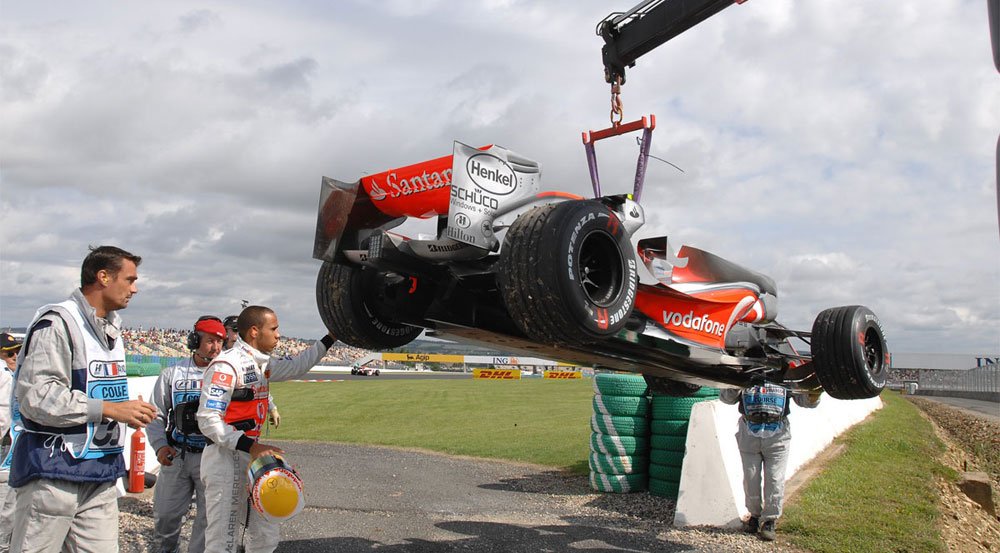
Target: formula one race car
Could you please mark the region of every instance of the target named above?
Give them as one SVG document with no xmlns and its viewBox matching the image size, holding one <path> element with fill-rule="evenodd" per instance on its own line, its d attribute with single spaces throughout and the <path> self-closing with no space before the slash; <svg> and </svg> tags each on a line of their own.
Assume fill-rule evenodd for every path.
<svg viewBox="0 0 1000 553">
<path fill-rule="evenodd" d="M 877 395 L 885 384 L 890 357 L 878 318 L 864 306 L 835 307 L 819 313 L 810 332 L 790 330 L 777 323 L 777 286 L 770 278 L 688 245 L 674 253 L 665 237 L 631 241 L 645 219 L 640 199 L 655 117 L 583 134 L 596 196 L 592 200 L 566 192 L 541 192 L 539 164 L 500 146 L 474 148 L 455 142 L 453 155 L 369 175 L 350 183 L 323 177 L 313 257 L 323 261 L 316 284 L 319 314 L 330 331 L 348 345 L 375 350 L 401 347 L 429 328 L 438 336 L 482 344 L 497 349 L 591 366 L 642 373 L 658 393 L 691 395 L 702 385 L 746 386 L 759 375 L 797 390 L 823 389 L 836 398 L 865 398 Z M 633 194 L 601 195 L 594 145 L 600 139 L 639 130 L 643 132 Z M 436 221 L 436 235 L 412 239 L 390 231 L 411 217 Z M 795 341 L 810 345 L 810 352 L 795 350 Z M 640 281 L 639 261 L 648 273 Z"/>
<path fill-rule="evenodd" d="M 351 375 L 368 376 L 380 376 L 380 370 L 375 368 L 367 367 L 351 367 Z"/>
</svg>

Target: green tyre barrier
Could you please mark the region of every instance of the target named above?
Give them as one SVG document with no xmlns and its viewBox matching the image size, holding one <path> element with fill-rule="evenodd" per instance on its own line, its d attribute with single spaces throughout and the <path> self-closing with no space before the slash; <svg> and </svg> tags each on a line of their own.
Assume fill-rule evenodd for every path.
<svg viewBox="0 0 1000 553">
<path fill-rule="evenodd" d="M 653 419 L 650 424 L 651 433 L 656 435 L 671 436 L 686 436 L 688 430 L 689 422 L 687 419 L 681 420 L 659 419 Z"/>
<path fill-rule="evenodd" d="M 626 474 L 645 473 L 649 464 L 647 457 L 619 456 L 609 456 L 596 453 L 591 453 L 589 459 L 589 463 L 591 471 L 603 474 L 620 475 Z"/>
<path fill-rule="evenodd" d="M 641 437 L 608 435 L 597 432 L 591 433 L 591 451 L 605 455 L 623 456 L 628 455 L 635 455 L 640 452 L 643 456 L 648 455 L 649 445 L 648 439 Z"/>
<path fill-rule="evenodd" d="M 672 482 L 679 482 L 681 475 L 681 467 L 677 466 L 654 463 L 650 463 L 649 466 L 648 473 L 651 479 L 654 478 L 660 480 Z"/>
<path fill-rule="evenodd" d="M 663 465 L 681 466 L 684 458 L 684 452 L 652 448 L 650 451 L 649 456 L 650 462 Z"/>
<path fill-rule="evenodd" d="M 685 452 L 686 436 L 675 436 L 659 435 L 655 433 L 651 435 L 650 442 L 651 448 L 662 450 Z"/>
<path fill-rule="evenodd" d="M 685 397 L 681 398 L 666 396 L 655 396 L 652 402 L 652 417 L 655 419 L 669 419 L 676 420 L 681 419 L 685 420 L 690 418 L 690 413 L 693 405 L 702 401 L 706 401 L 709 398 Z"/>
<path fill-rule="evenodd" d="M 643 417 L 638 417 L 618 416 L 594 414 L 591 419 L 591 431 L 598 432 L 604 434 L 618 436 L 634 436 L 645 437 L 649 431 L 649 421 Z"/>
<path fill-rule="evenodd" d="M 617 396 L 613 395 L 595 394 L 593 401 L 593 412 L 605 415 L 626 416 L 646 416 L 649 411 L 649 403 L 646 397 Z"/>
<path fill-rule="evenodd" d="M 590 484 L 593 489 L 600 492 L 627 493 L 646 490 L 647 486 L 647 474 L 612 475 L 590 472 Z"/>
<path fill-rule="evenodd" d="M 652 495 L 674 499 L 677 498 L 679 491 L 679 482 L 665 480 L 654 478 L 650 478 L 648 482 L 649 493 Z"/>
<path fill-rule="evenodd" d="M 605 395 L 640 397 L 647 395 L 648 391 L 648 386 L 641 375 L 606 373 L 598 373 L 593 380 L 593 385 L 595 393 Z"/>
</svg>

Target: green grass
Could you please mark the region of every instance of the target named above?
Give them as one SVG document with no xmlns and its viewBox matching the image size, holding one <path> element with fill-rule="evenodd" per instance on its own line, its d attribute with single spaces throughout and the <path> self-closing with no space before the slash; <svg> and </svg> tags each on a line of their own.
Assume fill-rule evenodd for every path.
<svg viewBox="0 0 1000 553">
<path fill-rule="evenodd" d="M 934 476 L 954 478 L 956 474 L 937 461 L 944 448 L 928 422 L 918 414 L 917 408 L 894 393 L 883 393 L 885 406 L 866 423 L 855 427 L 836 440 L 847 448 L 799 493 L 795 502 L 786 505 L 779 532 L 793 543 L 817 553 L 834 552 L 937 552 L 947 550 L 938 531 L 939 512 Z"/>
<path fill-rule="evenodd" d="M 538 379 L 515 381 L 442 380 L 426 381 L 382 381 L 374 378 L 370 381 L 352 381 L 328 383 L 276 383 L 270 387 L 282 414 L 282 427 L 270 431 L 270 438 L 374 444 L 421 448 L 452 454 L 521 461 L 568 469 L 579 474 L 586 473 L 593 391 L 590 380 L 568 381 L 549 381 Z"/>
<path fill-rule="evenodd" d="M 586 474 L 592 391 L 590 380 L 565 382 L 534 379 L 512 382 L 461 380 L 413 381 L 382 381 L 376 379 L 331 383 L 278 383 L 271 386 L 284 418 L 281 430 L 272 430 L 269 438 L 373 444 L 420 448 L 452 454 L 521 461 L 567 469 L 577 474 Z M 893 393 L 883 394 L 884 408 L 836 440 L 847 447 L 788 504 L 779 526 L 779 535 L 796 545 L 814 552 L 937 552 L 946 550 L 938 532 L 940 515 L 934 477 L 956 478 L 955 473 L 937 461 L 944 448 L 916 407 Z"/>
</svg>

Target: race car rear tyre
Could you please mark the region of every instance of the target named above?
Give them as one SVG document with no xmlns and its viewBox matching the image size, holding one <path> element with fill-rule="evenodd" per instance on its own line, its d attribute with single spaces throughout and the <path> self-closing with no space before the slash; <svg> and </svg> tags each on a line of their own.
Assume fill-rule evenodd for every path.
<svg viewBox="0 0 1000 553">
<path fill-rule="evenodd" d="M 422 329 L 392 320 L 392 314 L 396 307 L 396 300 L 409 291 L 411 284 L 407 281 L 394 283 L 387 279 L 385 273 L 372 268 L 338 263 L 324 262 L 317 277 L 317 304 L 322 321 L 329 331 L 340 340 L 351 346 L 367 349 L 380 350 L 402 346 L 409 343 L 421 333 Z"/>
<path fill-rule="evenodd" d="M 825 310 L 818 315 L 813 325 L 811 346 L 814 370 L 824 390 L 831 396 L 838 399 L 863 399 L 879 395 L 885 386 L 890 366 L 888 349 L 880 322 L 871 310 L 863 306 L 843 306 Z"/>
<path fill-rule="evenodd" d="M 518 328 L 527 335 L 555 344 L 583 344 L 614 335 L 623 329 L 634 307 L 638 281 L 636 264 L 628 236 L 616 214 L 597 200 L 569 201 L 538 207 L 518 217 L 506 234 L 497 268 L 498 283 L 507 309 Z"/>
</svg>

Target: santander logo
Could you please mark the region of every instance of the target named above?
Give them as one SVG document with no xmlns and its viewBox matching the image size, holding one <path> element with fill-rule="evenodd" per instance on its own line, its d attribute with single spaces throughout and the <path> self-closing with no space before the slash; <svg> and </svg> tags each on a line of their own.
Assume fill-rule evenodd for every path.
<svg viewBox="0 0 1000 553">
<path fill-rule="evenodd" d="M 487 154 L 477 154 L 470 157 L 466 163 L 466 171 L 473 182 L 481 189 L 496 195 L 507 195 L 514 191 L 517 185 L 517 177 L 512 168 L 504 161 L 494 156 Z"/>
</svg>

